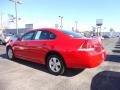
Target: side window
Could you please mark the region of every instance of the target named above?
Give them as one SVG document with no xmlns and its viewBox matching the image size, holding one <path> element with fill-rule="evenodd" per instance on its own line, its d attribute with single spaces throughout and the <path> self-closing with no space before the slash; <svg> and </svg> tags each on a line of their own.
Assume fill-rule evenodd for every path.
<svg viewBox="0 0 120 90">
<path fill-rule="evenodd" d="M 35 36 L 35 40 L 51 40 L 56 38 L 56 35 L 53 33 L 46 30 L 41 30 L 43 31 L 37 31 Z"/>
<path fill-rule="evenodd" d="M 40 36 L 39 39 L 42 40 L 47 40 L 49 36 L 48 37 L 49 33 L 48 31 L 42 31 Z"/>
<path fill-rule="evenodd" d="M 50 40 L 55 39 L 56 39 L 56 35 L 53 33 L 49 32 L 49 38 Z"/>
<path fill-rule="evenodd" d="M 30 33 L 26 33 L 22 38 L 22 40 L 32 40 L 34 35 L 34 32 L 28 32 Z"/>
</svg>

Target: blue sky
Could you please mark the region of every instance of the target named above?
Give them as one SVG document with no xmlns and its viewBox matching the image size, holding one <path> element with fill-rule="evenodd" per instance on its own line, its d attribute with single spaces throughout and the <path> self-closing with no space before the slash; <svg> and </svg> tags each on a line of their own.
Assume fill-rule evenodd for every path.
<svg viewBox="0 0 120 90">
<path fill-rule="evenodd" d="M 120 31 L 119 29 L 120 27 L 120 6 L 120 0 L 22 0 L 23 4 L 19 5 L 18 6 L 18 14 L 20 18 L 21 16 L 21 21 L 19 21 L 19 27 L 23 27 L 25 23 L 34 23 L 34 27 L 36 28 L 44 26 L 53 27 L 54 27 L 55 24 L 60 24 L 60 20 L 58 17 L 59 15 L 63 16 L 63 27 L 66 29 L 70 29 L 75 26 L 75 22 L 77 19 L 78 23 L 78 28 L 84 30 L 82 29 L 88 30 L 86 29 L 91 29 L 91 26 L 95 26 L 96 22 L 96 19 L 103 19 L 103 27 L 105 27 L 108 29 L 111 27 L 115 29 L 116 31 Z M 1 0 L 0 3 L 0 10 L 2 11 L 4 19 L 3 18 L 4 22 L 7 22 L 8 19 L 8 14 L 13 14 L 13 16 L 15 12 L 14 9 L 14 4 L 8 0 Z M 9 24 L 9 26 L 14 26 L 13 24 Z M 7 25 L 9 23 L 5 24 Z"/>
</svg>

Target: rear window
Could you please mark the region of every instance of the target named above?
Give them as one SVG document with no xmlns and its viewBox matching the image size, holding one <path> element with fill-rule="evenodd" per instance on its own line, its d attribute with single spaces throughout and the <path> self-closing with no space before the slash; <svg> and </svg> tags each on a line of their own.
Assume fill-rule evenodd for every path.
<svg viewBox="0 0 120 90">
<path fill-rule="evenodd" d="M 62 30 L 63 33 L 70 36 L 70 37 L 77 38 L 81 38 L 85 37 L 85 36 L 79 33 L 74 32 L 72 31 Z"/>
</svg>

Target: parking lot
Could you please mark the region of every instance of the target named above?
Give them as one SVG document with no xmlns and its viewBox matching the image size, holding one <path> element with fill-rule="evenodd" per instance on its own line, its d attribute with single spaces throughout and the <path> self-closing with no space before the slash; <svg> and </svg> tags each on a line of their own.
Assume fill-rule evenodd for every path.
<svg viewBox="0 0 120 90">
<path fill-rule="evenodd" d="M 107 57 L 106 61 L 104 62 L 99 66 L 95 68 L 82 70 L 69 70 L 63 75 L 56 76 L 49 73 L 44 65 L 40 65 L 35 63 L 33 63 L 26 61 L 21 60 L 11 61 L 6 58 L 5 51 L 5 46 L 1 45 L 0 48 L 0 90 L 120 90 L 120 84 L 119 86 L 120 80 L 120 43 L 119 38 L 112 38 L 108 39 L 104 39 L 103 41 L 103 44 L 108 54 Z"/>
</svg>

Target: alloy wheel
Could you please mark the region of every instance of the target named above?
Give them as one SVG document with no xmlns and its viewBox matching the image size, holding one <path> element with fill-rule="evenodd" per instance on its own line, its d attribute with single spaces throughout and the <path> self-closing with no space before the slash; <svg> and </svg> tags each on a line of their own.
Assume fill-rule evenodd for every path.
<svg viewBox="0 0 120 90">
<path fill-rule="evenodd" d="M 61 68 L 61 64 L 58 58 L 54 57 L 52 57 L 49 62 L 49 66 L 52 71 L 55 72 L 59 72 Z"/>
<path fill-rule="evenodd" d="M 13 52 L 11 48 L 8 48 L 7 53 L 7 55 L 9 59 L 13 59 L 14 55 L 13 57 Z"/>
</svg>

